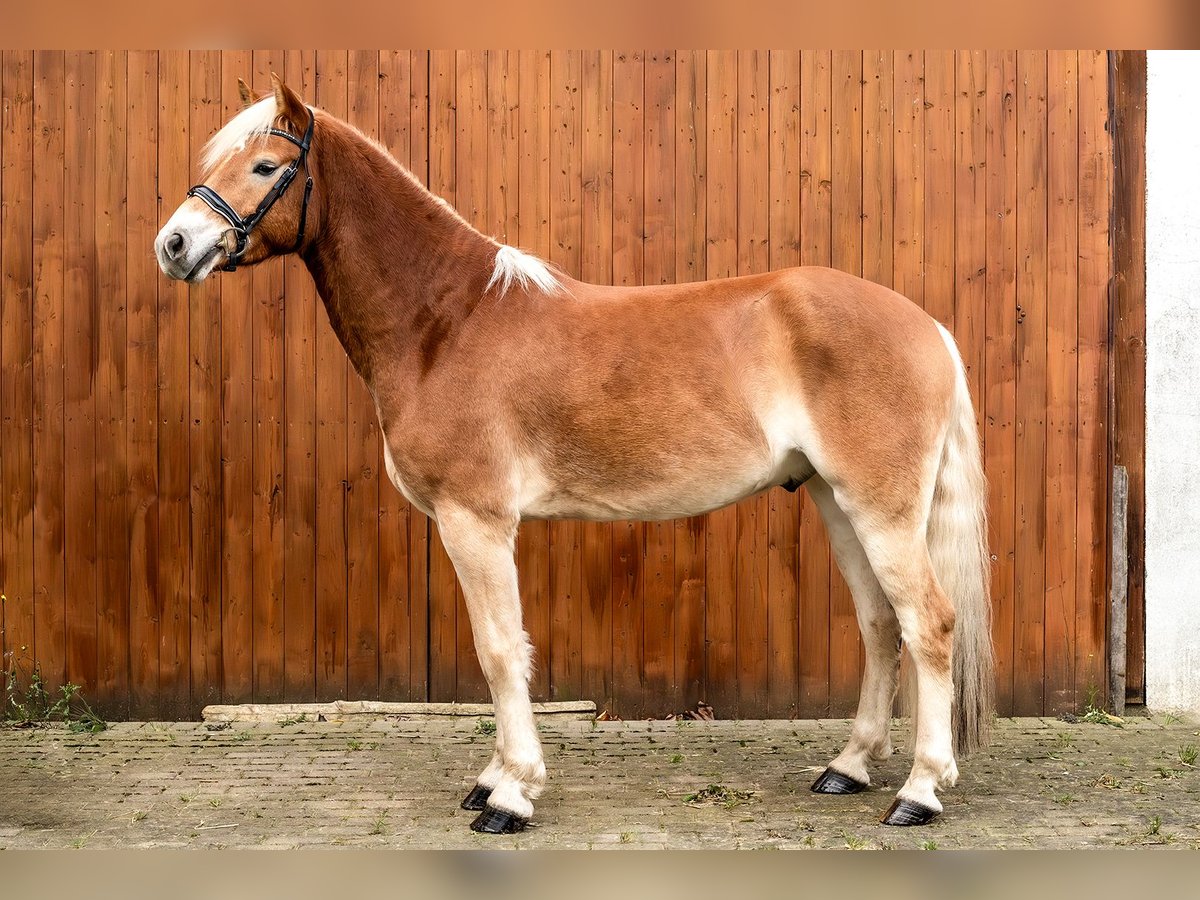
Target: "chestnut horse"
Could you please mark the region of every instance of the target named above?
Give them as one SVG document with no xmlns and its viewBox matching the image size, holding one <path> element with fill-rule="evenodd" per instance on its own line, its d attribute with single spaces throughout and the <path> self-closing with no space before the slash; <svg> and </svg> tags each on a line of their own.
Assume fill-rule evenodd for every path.
<svg viewBox="0 0 1200 900">
<path fill-rule="evenodd" d="M 387 475 L 408 500 L 435 520 L 464 592 L 477 653 L 494 701 L 497 724 L 495 754 L 462 805 L 480 813 L 471 827 L 486 832 L 515 832 L 528 821 L 547 777 L 528 692 L 533 653 L 522 623 L 514 550 L 518 524 L 526 518 L 667 520 L 711 511 L 776 486 L 806 487 L 821 511 L 839 567 L 852 591 L 867 656 L 860 701 L 848 743 L 812 787 L 819 793 L 853 793 L 869 786 L 868 764 L 891 755 L 889 730 L 902 643 L 911 655 L 916 694 L 914 759 L 911 774 L 882 820 L 893 825 L 923 824 L 943 810 L 935 791 L 956 783 L 956 757 L 986 742 L 993 689 L 985 492 L 975 417 L 961 360 L 949 332 L 910 301 L 885 287 L 837 271 L 810 267 L 678 286 L 616 287 L 583 283 L 477 231 L 372 141 L 342 120 L 309 107 L 274 75 L 273 94 L 257 102 L 244 90 L 247 105 L 206 146 L 203 178 L 158 234 L 154 249 L 164 274 L 197 283 L 213 272 L 296 251 L 307 264 L 348 358 L 373 394 L 384 440 Z"/>
</svg>

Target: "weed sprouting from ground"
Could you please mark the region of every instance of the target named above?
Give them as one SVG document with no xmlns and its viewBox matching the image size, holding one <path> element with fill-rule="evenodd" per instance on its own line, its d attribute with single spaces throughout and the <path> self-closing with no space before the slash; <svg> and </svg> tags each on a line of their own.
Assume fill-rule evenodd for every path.
<svg viewBox="0 0 1200 900">
<path fill-rule="evenodd" d="M 1188 744 L 1181 747 L 1178 752 L 1178 756 L 1181 763 L 1187 767 L 1194 768 L 1200 751 L 1195 744 Z"/>
<path fill-rule="evenodd" d="M 477 734 L 484 735 L 494 735 L 496 732 L 496 724 L 494 720 L 486 719 L 480 719 L 478 722 L 475 730 Z"/>
<path fill-rule="evenodd" d="M 278 721 L 278 725 L 283 726 L 289 726 L 304 723 L 308 721 L 308 715 L 302 712 L 299 716 L 282 718 Z"/>
<path fill-rule="evenodd" d="M 704 788 L 684 797 L 684 802 L 689 805 L 697 807 L 704 807 L 718 805 L 722 806 L 726 809 L 732 809 L 739 805 L 750 801 L 754 795 L 754 791 L 744 791 L 717 784 L 711 784 Z"/>
<path fill-rule="evenodd" d="M 40 665 L 36 661 L 27 667 L 18 662 L 13 650 L 4 655 L 4 707 L 0 717 L 0 721 L 20 726 L 49 722 L 63 722 L 72 731 L 94 733 L 106 730 L 107 724 L 93 710 L 82 695 L 81 686 L 69 682 L 60 686 L 57 692 L 51 690 L 41 672 Z"/>
</svg>

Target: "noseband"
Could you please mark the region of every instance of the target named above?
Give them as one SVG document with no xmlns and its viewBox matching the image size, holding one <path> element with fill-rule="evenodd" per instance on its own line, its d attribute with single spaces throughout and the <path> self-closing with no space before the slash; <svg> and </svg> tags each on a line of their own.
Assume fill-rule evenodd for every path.
<svg viewBox="0 0 1200 900">
<path fill-rule="evenodd" d="M 300 148 L 300 154 L 282 173 L 251 215 L 244 218 L 213 189 L 204 184 L 193 186 L 187 193 L 187 197 L 197 197 L 229 222 L 236 241 L 236 249 L 232 252 L 227 252 L 227 261 L 222 269 L 226 271 L 234 271 L 247 247 L 250 235 L 273 205 L 281 198 L 294 179 L 302 164 L 306 174 L 306 183 L 296 240 L 291 252 L 298 250 L 303 240 L 309 201 L 313 185 L 313 179 L 309 173 L 307 158 L 314 129 L 315 119 L 313 112 L 309 109 L 310 120 L 302 139 L 285 131 L 271 128 L 268 133 L 288 140 Z"/>
</svg>

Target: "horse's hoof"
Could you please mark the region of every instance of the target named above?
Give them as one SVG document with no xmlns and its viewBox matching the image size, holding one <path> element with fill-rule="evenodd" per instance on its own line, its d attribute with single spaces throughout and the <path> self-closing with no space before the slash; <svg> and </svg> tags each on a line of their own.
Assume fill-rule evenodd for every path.
<svg viewBox="0 0 1200 900">
<path fill-rule="evenodd" d="M 497 809 L 487 805 L 471 824 L 471 831 L 493 834 L 512 834 L 522 831 L 525 827 L 528 820 L 508 812 Z"/>
<path fill-rule="evenodd" d="M 828 767 L 816 780 L 811 787 L 812 792 L 822 794 L 833 794 L 840 795 L 855 794 L 863 791 L 868 787 L 867 783 L 862 783 Z"/>
<path fill-rule="evenodd" d="M 491 788 L 486 788 L 478 784 L 476 784 L 460 804 L 462 809 L 470 811 L 481 811 L 485 809 L 486 803 L 492 792 Z"/>
<path fill-rule="evenodd" d="M 912 801 L 897 798 L 884 816 L 880 820 L 882 824 L 890 826 L 919 826 L 927 824 L 939 815 L 938 811 Z"/>
</svg>

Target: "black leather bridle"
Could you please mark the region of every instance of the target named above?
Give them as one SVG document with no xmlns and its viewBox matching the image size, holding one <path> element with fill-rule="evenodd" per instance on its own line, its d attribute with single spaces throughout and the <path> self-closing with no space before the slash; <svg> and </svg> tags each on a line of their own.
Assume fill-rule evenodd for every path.
<svg viewBox="0 0 1200 900">
<path fill-rule="evenodd" d="M 304 238 L 308 205 L 313 185 L 313 179 L 309 173 L 307 158 L 313 134 L 315 119 L 313 112 L 309 109 L 310 120 L 302 139 L 282 130 L 271 128 L 268 133 L 289 140 L 300 148 L 300 155 L 287 166 L 251 215 L 243 219 L 215 190 L 203 184 L 194 186 L 187 192 L 187 197 L 197 197 L 229 222 L 236 239 L 236 249 L 231 253 L 227 251 L 227 262 L 222 268 L 226 271 L 234 271 L 247 247 L 250 234 L 271 208 L 284 194 L 294 179 L 302 164 L 305 170 L 306 183 L 296 240 L 291 252 L 298 250 Z"/>
</svg>

